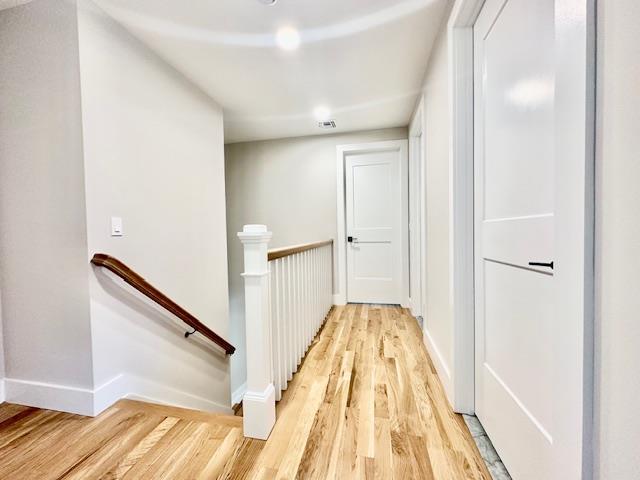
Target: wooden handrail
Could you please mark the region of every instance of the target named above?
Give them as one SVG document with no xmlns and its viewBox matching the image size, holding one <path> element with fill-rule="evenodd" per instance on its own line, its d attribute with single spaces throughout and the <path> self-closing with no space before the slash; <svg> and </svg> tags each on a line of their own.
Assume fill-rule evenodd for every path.
<svg viewBox="0 0 640 480">
<path fill-rule="evenodd" d="M 94 265 L 105 268 L 119 277 L 138 291 L 158 304 L 180 319 L 186 324 L 198 332 L 213 342 L 224 350 L 226 354 L 230 355 L 235 352 L 235 347 L 214 332 L 192 315 L 146 281 L 145 279 L 119 260 L 106 254 L 96 253 L 90 262 Z M 192 333 L 188 332 L 184 335 L 187 337 Z"/>
<path fill-rule="evenodd" d="M 328 245 L 333 245 L 333 239 L 325 241 L 322 241 L 311 243 L 274 249 L 268 251 L 268 261 L 274 260 L 309 250 L 322 247 Z"/>
</svg>

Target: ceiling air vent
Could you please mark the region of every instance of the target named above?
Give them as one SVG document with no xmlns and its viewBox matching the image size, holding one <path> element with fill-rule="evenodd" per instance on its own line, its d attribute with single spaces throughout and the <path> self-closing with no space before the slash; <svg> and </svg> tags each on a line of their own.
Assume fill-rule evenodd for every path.
<svg viewBox="0 0 640 480">
<path fill-rule="evenodd" d="M 329 129 L 336 128 L 336 124 L 335 121 L 331 120 L 327 121 L 324 121 L 318 122 L 318 126 L 323 129 Z"/>
</svg>

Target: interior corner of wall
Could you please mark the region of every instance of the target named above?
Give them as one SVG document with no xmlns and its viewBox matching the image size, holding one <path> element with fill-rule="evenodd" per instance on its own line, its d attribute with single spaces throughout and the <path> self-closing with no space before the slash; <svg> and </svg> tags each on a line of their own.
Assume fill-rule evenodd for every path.
<svg viewBox="0 0 640 480">
<path fill-rule="evenodd" d="M 242 401 L 245 391 L 246 393 L 247 387 L 247 383 L 245 382 L 241 385 L 238 388 L 232 392 L 232 397 L 231 399 L 232 405 L 236 405 L 240 403 Z"/>
</svg>

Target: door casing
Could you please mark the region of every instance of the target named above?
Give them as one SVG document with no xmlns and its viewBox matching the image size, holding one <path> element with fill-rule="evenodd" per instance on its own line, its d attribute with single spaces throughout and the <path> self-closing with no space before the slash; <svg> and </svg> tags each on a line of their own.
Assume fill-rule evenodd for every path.
<svg viewBox="0 0 640 480">
<path fill-rule="evenodd" d="M 424 96 L 421 95 L 416 107 L 415 113 L 409 126 L 409 183 L 415 188 L 416 192 L 413 199 L 409 198 L 409 211 L 414 223 L 412 231 L 413 239 L 409 239 L 410 244 L 409 261 L 411 263 L 410 274 L 416 269 L 416 289 L 411 288 L 410 308 L 414 316 L 424 316 L 426 309 L 426 282 L 427 278 L 426 271 L 426 197 L 425 186 L 426 182 L 425 171 L 425 144 L 423 128 L 424 116 Z M 419 293 L 414 296 L 415 290 Z"/>
</svg>

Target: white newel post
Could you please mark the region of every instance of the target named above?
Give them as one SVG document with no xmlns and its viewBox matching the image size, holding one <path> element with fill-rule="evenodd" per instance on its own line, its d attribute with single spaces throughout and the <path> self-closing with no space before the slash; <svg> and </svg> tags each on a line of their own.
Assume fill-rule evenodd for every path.
<svg viewBox="0 0 640 480">
<path fill-rule="evenodd" d="M 247 366 L 247 390 L 243 398 L 243 414 L 244 436 L 252 438 L 266 440 L 275 424 L 275 392 L 271 373 L 272 369 L 270 335 L 269 277 L 268 254 L 268 244 L 272 236 L 265 225 L 245 225 L 242 232 L 237 234 L 244 247 L 244 264 L 245 296 L 246 346 Z"/>
</svg>

